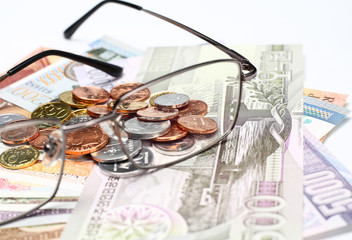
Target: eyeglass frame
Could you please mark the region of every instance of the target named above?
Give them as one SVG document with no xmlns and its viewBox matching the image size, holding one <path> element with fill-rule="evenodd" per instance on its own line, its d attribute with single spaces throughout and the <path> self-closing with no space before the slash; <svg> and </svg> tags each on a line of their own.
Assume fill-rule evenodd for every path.
<svg viewBox="0 0 352 240">
<path fill-rule="evenodd" d="M 122 115 L 118 114 L 115 110 L 119 103 L 130 96 L 156 83 L 173 76 L 199 67 L 221 62 L 234 62 L 240 65 L 240 81 L 239 92 L 237 102 L 240 102 L 242 93 L 242 82 L 251 80 L 256 77 L 257 71 L 256 67 L 247 59 L 235 51 L 212 39 L 197 31 L 178 22 L 146 9 L 140 6 L 126 2 L 117 0 L 104 0 L 98 4 L 89 11 L 64 31 L 64 38 L 69 39 L 87 18 L 91 16 L 94 12 L 107 3 L 116 3 L 138 10 L 145 12 L 179 27 L 204 40 L 228 55 L 230 59 L 220 59 L 199 63 L 173 72 L 150 81 L 140 86 L 125 94 L 115 102 L 112 113 L 100 117 L 80 124 L 64 126 L 59 120 L 51 119 L 30 119 L 25 121 L 26 123 L 51 122 L 58 125 L 60 130 L 64 133 L 62 137 L 63 142 L 67 142 L 65 133 L 88 127 L 107 120 L 114 120 L 114 129 L 124 153 L 128 152 L 127 148 L 123 145 L 120 128 L 123 128 Z M 33 56 L 18 64 L 6 72 L 4 75 L 0 76 L 0 82 L 13 75 L 38 60 L 51 55 L 61 56 L 93 67 L 103 71 L 114 77 L 120 77 L 122 73 L 122 68 L 118 66 L 109 63 L 86 57 L 63 51 L 53 49 L 44 51 Z M 55 196 L 59 188 L 62 179 L 65 162 L 65 150 L 62 153 L 62 161 L 56 186 L 52 194 L 47 200 L 35 207 L 13 218 L 3 222 L 0 222 L 0 226 L 16 221 L 27 216 L 31 213 L 40 208 L 52 200 Z M 215 141 L 200 149 L 194 152 L 189 156 L 181 158 L 177 161 L 168 164 L 160 165 L 154 168 L 163 168 L 186 160 L 212 147 L 219 143 L 228 136 L 235 126 L 236 121 L 239 113 L 239 104 L 237 104 L 234 119 L 231 125 L 223 135 Z M 136 165 L 130 155 L 127 154 L 129 161 L 137 168 L 144 169 L 144 167 Z M 62 144 L 64 149 L 66 144 Z"/>
</svg>

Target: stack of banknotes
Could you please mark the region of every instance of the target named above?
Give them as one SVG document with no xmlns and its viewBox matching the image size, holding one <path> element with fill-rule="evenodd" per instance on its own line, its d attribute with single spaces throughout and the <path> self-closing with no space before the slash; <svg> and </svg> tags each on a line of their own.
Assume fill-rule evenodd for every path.
<svg viewBox="0 0 352 240">
<path fill-rule="evenodd" d="M 244 85 L 244 96 L 238 123 L 225 144 L 221 144 L 214 152 L 206 152 L 202 165 L 194 163 L 198 160 L 189 161 L 143 176 L 121 179 L 103 174 L 93 161 L 67 161 L 64 174 L 63 185 L 71 185 L 72 197 L 66 199 L 66 208 L 59 211 L 48 212 L 0 227 L 0 239 L 240 239 L 320 239 L 352 229 L 352 223 L 349 212 L 352 205 L 352 173 L 339 162 L 323 145 L 324 140 L 341 121 L 350 113 L 344 106 L 348 95 L 313 89 L 303 88 L 304 76 L 302 47 L 297 45 L 266 45 L 262 46 L 232 46 L 239 52 L 250 59 L 258 67 L 258 78 Z M 63 92 L 71 90 L 77 86 L 98 86 L 110 91 L 115 84 L 135 81 L 144 83 L 153 78 L 183 67 L 214 58 L 214 53 L 208 46 L 176 47 L 155 47 L 143 52 L 108 37 L 104 37 L 92 43 L 84 54 L 124 67 L 124 75 L 118 80 L 86 65 L 55 58 L 46 58 L 38 62 L 21 75 L 5 80 L 0 87 L 0 114 L 18 113 L 30 118 L 32 111 L 40 105 L 57 98 Z M 211 90 L 201 88 L 200 94 L 212 98 Z M 279 110 L 275 108 L 277 102 L 284 103 Z M 30 91 L 38 94 L 29 98 Z M 183 87 L 175 85 L 171 88 Z M 6 147 L 3 142 L 0 147 Z"/>
</svg>

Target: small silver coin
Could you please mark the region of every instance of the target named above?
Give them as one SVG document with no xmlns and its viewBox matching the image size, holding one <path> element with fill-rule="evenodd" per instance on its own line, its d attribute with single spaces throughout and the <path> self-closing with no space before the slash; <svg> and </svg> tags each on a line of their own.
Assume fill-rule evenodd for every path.
<svg viewBox="0 0 352 240">
<path fill-rule="evenodd" d="M 169 120 L 157 122 L 153 122 L 141 121 L 137 118 L 134 118 L 127 120 L 124 125 L 124 129 L 127 134 L 128 134 L 129 138 L 136 139 L 152 139 L 165 134 L 169 132 L 171 128 L 171 123 Z"/>
<path fill-rule="evenodd" d="M 113 138 L 110 138 L 109 143 L 103 148 L 95 152 L 91 153 L 92 158 L 96 161 L 98 162 L 107 163 L 111 163 L 120 162 L 128 159 L 127 155 L 125 154 L 119 141 Z M 131 157 L 135 156 L 140 152 L 142 148 L 142 144 L 141 140 L 127 139 L 124 143 L 124 145 L 127 149 Z"/>
<path fill-rule="evenodd" d="M 175 156 L 187 154 L 193 150 L 195 146 L 195 139 L 193 135 L 188 135 L 178 140 L 166 142 L 153 142 L 153 148 L 159 153 L 166 155 Z"/>
<path fill-rule="evenodd" d="M 147 170 L 137 169 L 131 162 L 127 161 L 122 161 L 124 162 L 114 163 L 105 163 L 99 162 L 98 165 L 100 168 L 103 174 L 110 176 L 121 177 L 131 177 L 139 175 L 145 172 Z M 138 155 L 133 158 L 135 162 L 139 165 L 144 166 L 150 165 L 153 161 L 154 155 L 153 157 L 153 152 L 146 148 L 143 148 Z"/>
<path fill-rule="evenodd" d="M 154 99 L 155 105 L 158 108 L 179 108 L 183 107 L 187 105 L 189 100 L 189 96 L 185 94 L 173 93 L 169 94 L 167 94 L 161 95 Z"/>
<path fill-rule="evenodd" d="M 83 116 L 79 116 L 71 119 L 64 123 L 63 125 L 67 126 L 69 125 L 73 125 L 85 122 L 87 122 L 93 119 L 93 118 L 87 115 L 81 115 Z"/>
<path fill-rule="evenodd" d="M 0 127 L 7 124 L 8 123 L 12 122 L 13 121 L 28 119 L 23 115 L 14 113 L 9 113 L 7 114 L 0 114 Z"/>
</svg>

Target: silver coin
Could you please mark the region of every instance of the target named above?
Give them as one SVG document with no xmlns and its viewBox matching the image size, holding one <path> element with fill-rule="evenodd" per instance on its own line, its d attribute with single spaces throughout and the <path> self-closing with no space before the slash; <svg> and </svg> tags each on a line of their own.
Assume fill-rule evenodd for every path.
<svg viewBox="0 0 352 240">
<path fill-rule="evenodd" d="M 124 129 L 130 138 L 135 139 L 152 139 L 165 134 L 169 132 L 171 128 L 171 123 L 169 120 L 157 122 L 153 122 L 141 121 L 137 118 L 134 118 L 127 120 L 124 125 Z"/>
<path fill-rule="evenodd" d="M 0 114 L 0 127 L 7 124 L 8 123 L 14 121 L 27 119 L 24 115 L 13 113 L 9 113 L 7 114 Z"/>
<path fill-rule="evenodd" d="M 159 108 L 163 107 L 170 108 L 178 108 L 183 107 L 187 105 L 189 100 L 189 96 L 185 94 L 173 93 L 169 94 L 167 94 L 161 95 L 154 99 L 155 105 L 155 106 Z"/>
<path fill-rule="evenodd" d="M 95 152 L 91 153 L 92 158 L 96 161 L 98 162 L 107 163 L 111 163 L 120 162 L 128 159 L 127 155 L 126 155 L 121 146 L 118 140 L 114 139 L 115 138 L 110 138 L 109 143 L 103 148 Z M 129 154 L 133 157 L 137 155 L 141 150 L 142 148 L 142 144 L 141 140 L 127 139 L 124 143 L 124 145 L 127 149 Z"/>
<path fill-rule="evenodd" d="M 158 152 L 165 155 L 175 156 L 187 154 L 193 150 L 195 146 L 195 139 L 193 135 L 188 135 L 178 140 L 167 142 L 153 142 L 153 148 Z"/>
<path fill-rule="evenodd" d="M 100 168 L 103 174 L 110 176 L 121 177 L 131 177 L 139 175 L 146 171 L 147 170 L 137 169 L 131 162 L 127 161 L 122 161 L 124 162 L 114 163 L 105 163 L 99 162 L 98 165 Z M 154 157 L 152 151 L 146 148 L 143 148 L 138 155 L 133 158 L 138 164 L 138 165 L 145 166 L 150 165 L 153 161 Z"/>
<path fill-rule="evenodd" d="M 87 115 L 81 115 L 83 116 L 79 116 L 71 119 L 64 123 L 63 125 L 67 126 L 69 125 L 73 125 L 85 122 L 87 122 L 93 119 L 93 118 Z"/>
</svg>

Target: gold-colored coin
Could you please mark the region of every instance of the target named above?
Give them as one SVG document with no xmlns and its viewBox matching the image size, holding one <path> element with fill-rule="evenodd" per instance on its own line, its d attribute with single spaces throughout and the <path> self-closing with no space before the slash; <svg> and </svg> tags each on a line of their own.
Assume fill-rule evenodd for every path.
<svg viewBox="0 0 352 240">
<path fill-rule="evenodd" d="M 155 107 L 155 104 L 154 99 L 162 95 L 168 94 L 172 94 L 176 92 L 160 92 L 162 93 L 158 93 L 154 95 L 151 97 L 150 96 L 149 103 L 151 107 Z"/>
<path fill-rule="evenodd" d="M 55 118 L 59 120 L 63 123 L 69 119 L 71 113 L 71 109 L 70 105 L 67 104 L 62 102 L 48 102 L 50 103 L 43 104 L 38 107 L 32 112 L 31 117 L 33 119 L 42 119 Z"/>
<path fill-rule="evenodd" d="M 122 102 L 117 106 L 116 111 L 117 112 L 123 114 L 128 114 L 135 113 L 139 110 L 144 109 L 148 107 L 148 103 L 144 102 Z"/>
<path fill-rule="evenodd" d="M 59 95 L 59 99 L 60 101 L 65 103 L 71 106 L 71 107 L 78 108 L 85 108 L 89 106 L 89 104 L 82 103 L 77 101 L 73 99 L 72 91 L 68 91 L 64 92 Z"/>
<path fill-rule="evenodd" d="M 34 164 L 38 160 L 39 156 L 39 150 L 31 146 L 18 146 L 13 148 L 12 148 L 5 151 L 0 155 L 0 165 L 4 167 L 4 168 L 13 169 L 20 169 L 28 167 Z"/>
<path fill-rule="evenodd" d="M 71 112 L 70 119 L 80 116 L 87 116 L 87 114 L 88 116 L 87 109 L 77 109 L 79 110 L 75 110 Z"/>
</svg>

